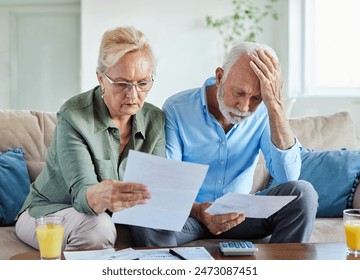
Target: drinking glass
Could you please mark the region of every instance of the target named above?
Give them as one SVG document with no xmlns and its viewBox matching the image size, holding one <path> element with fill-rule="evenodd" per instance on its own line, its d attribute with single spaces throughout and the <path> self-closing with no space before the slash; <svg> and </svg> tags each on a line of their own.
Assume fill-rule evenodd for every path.
<svg viewBox="0 0 360 280">
<path fill-rule="evenodd" d="M 352 254 L 356 256 L 360 256 L 360 209 L 347 209 L 343 211 L 343 218 L 344 226 L 346 237 L 347 248 L 348 254 Z"/>
<path fill-rule="evenodd" d="M 36 233 L 39 245 L 41 260 L 61 260 L 61 252 L 64 233 L 64 227 L 63 223 L 64 219 L 63 217 L 55 216 L 43 216 L 35 219 Z"/>
</svg>

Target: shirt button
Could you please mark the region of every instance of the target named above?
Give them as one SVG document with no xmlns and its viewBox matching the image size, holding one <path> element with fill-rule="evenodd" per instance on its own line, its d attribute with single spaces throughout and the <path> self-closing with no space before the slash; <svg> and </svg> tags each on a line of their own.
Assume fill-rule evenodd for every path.
<svg viewBox="0 0 360 280">
<path fill-rule="evenodd" d="M 220 164 L 223 165 L 224 163 L 224 161 L 220 161 Z"/>
<path fill-rule="evenodd" d="M 221 141 L 221 144 L 224 145 L 225 143 L 225 141 Z"/>
<path fill-rule="evenodd" d="M 222 180 L 218 180 L 218 183 L 221 184 L 222 182 Z"/>
</svg>

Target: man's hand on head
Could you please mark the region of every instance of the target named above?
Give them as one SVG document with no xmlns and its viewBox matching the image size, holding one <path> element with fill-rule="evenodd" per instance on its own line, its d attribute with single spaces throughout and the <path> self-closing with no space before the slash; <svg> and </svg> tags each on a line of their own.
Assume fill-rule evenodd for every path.
<svg viewBox="0 0 360 280">
<path fill-rule="evenodd" d="M 260 86 L 261 94 L 263 100 L 265 104 L 268 108 L 272 106 L 277 105 L 283 106 L 282 101 L 281 95 L 282 85 L 282 80 L 281 67 L 278 61 L 267 51 L 261 50 L 257 50 L 258 56 L 251 54 L 251 59 L 250 66 L 258 78 L 260 82 Z"/>
<path fill-rule="evenodd" d="M 271 140 L 274 145 L 281 150 L 285 150 L 289 149 L 295 145 L 295 138 L 292 132 L 288 121 L 286 117 L 285 109 L 282 100 L 281 92 L 282 88 L 282 78 L 280 65 L 276 58 L 271 55 L 267 50 L 257 50 L 257 55 L 251 55 L 250 66 L 260 81 L 260 90 L 263 101 L 268 110 L 271 135 Z"/>
</svg>

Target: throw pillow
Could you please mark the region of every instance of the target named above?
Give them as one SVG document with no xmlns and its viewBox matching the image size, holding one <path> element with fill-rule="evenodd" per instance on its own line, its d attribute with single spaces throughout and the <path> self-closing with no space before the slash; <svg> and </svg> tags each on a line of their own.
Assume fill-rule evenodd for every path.
<svg viewBox="0 0 360 280">
<path fill-rule="evenodd" d="M 308 149 L 303 149 L 301 153 L 302 163 L 301 171 L 299 179 L 309 181 L 317 192 L 319 197 L 318 201 L 319 205 L 317 212 L 317 217 L 341 217 L 343 209 L 352 208 L 355 190 L 359 183 L 360 171 L 360 150 L 348 150 L 344 149 L 340 150 L 316 151 Z M 274 180 L 270 180 L 268 187 L 273 187 L 279 184 Z"/>
<path fill-rule="evenodd" d="M 3 226 L 13 225 L 16 216 L 23 204 L 29 191 L 30 185 L 30 180 L 24 157 L 25 152 L 20 147 L 15 149 L 10 149 L 4 153 L 0 153 L 0 225 Z"/>
</svg>

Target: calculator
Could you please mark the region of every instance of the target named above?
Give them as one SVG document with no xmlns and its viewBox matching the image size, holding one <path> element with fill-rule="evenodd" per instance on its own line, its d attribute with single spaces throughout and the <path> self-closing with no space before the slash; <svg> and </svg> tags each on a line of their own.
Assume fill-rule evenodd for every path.
<svg viewBox="0 0 360 280">
<path fill-rule="evenodd" d="M 219 248 L 223 255 L 252 255 L 259 250 L 255 247 L 252 242 L 248 241 L 228 241 L 226 242 L 219 242 Z"/>
</svg>

